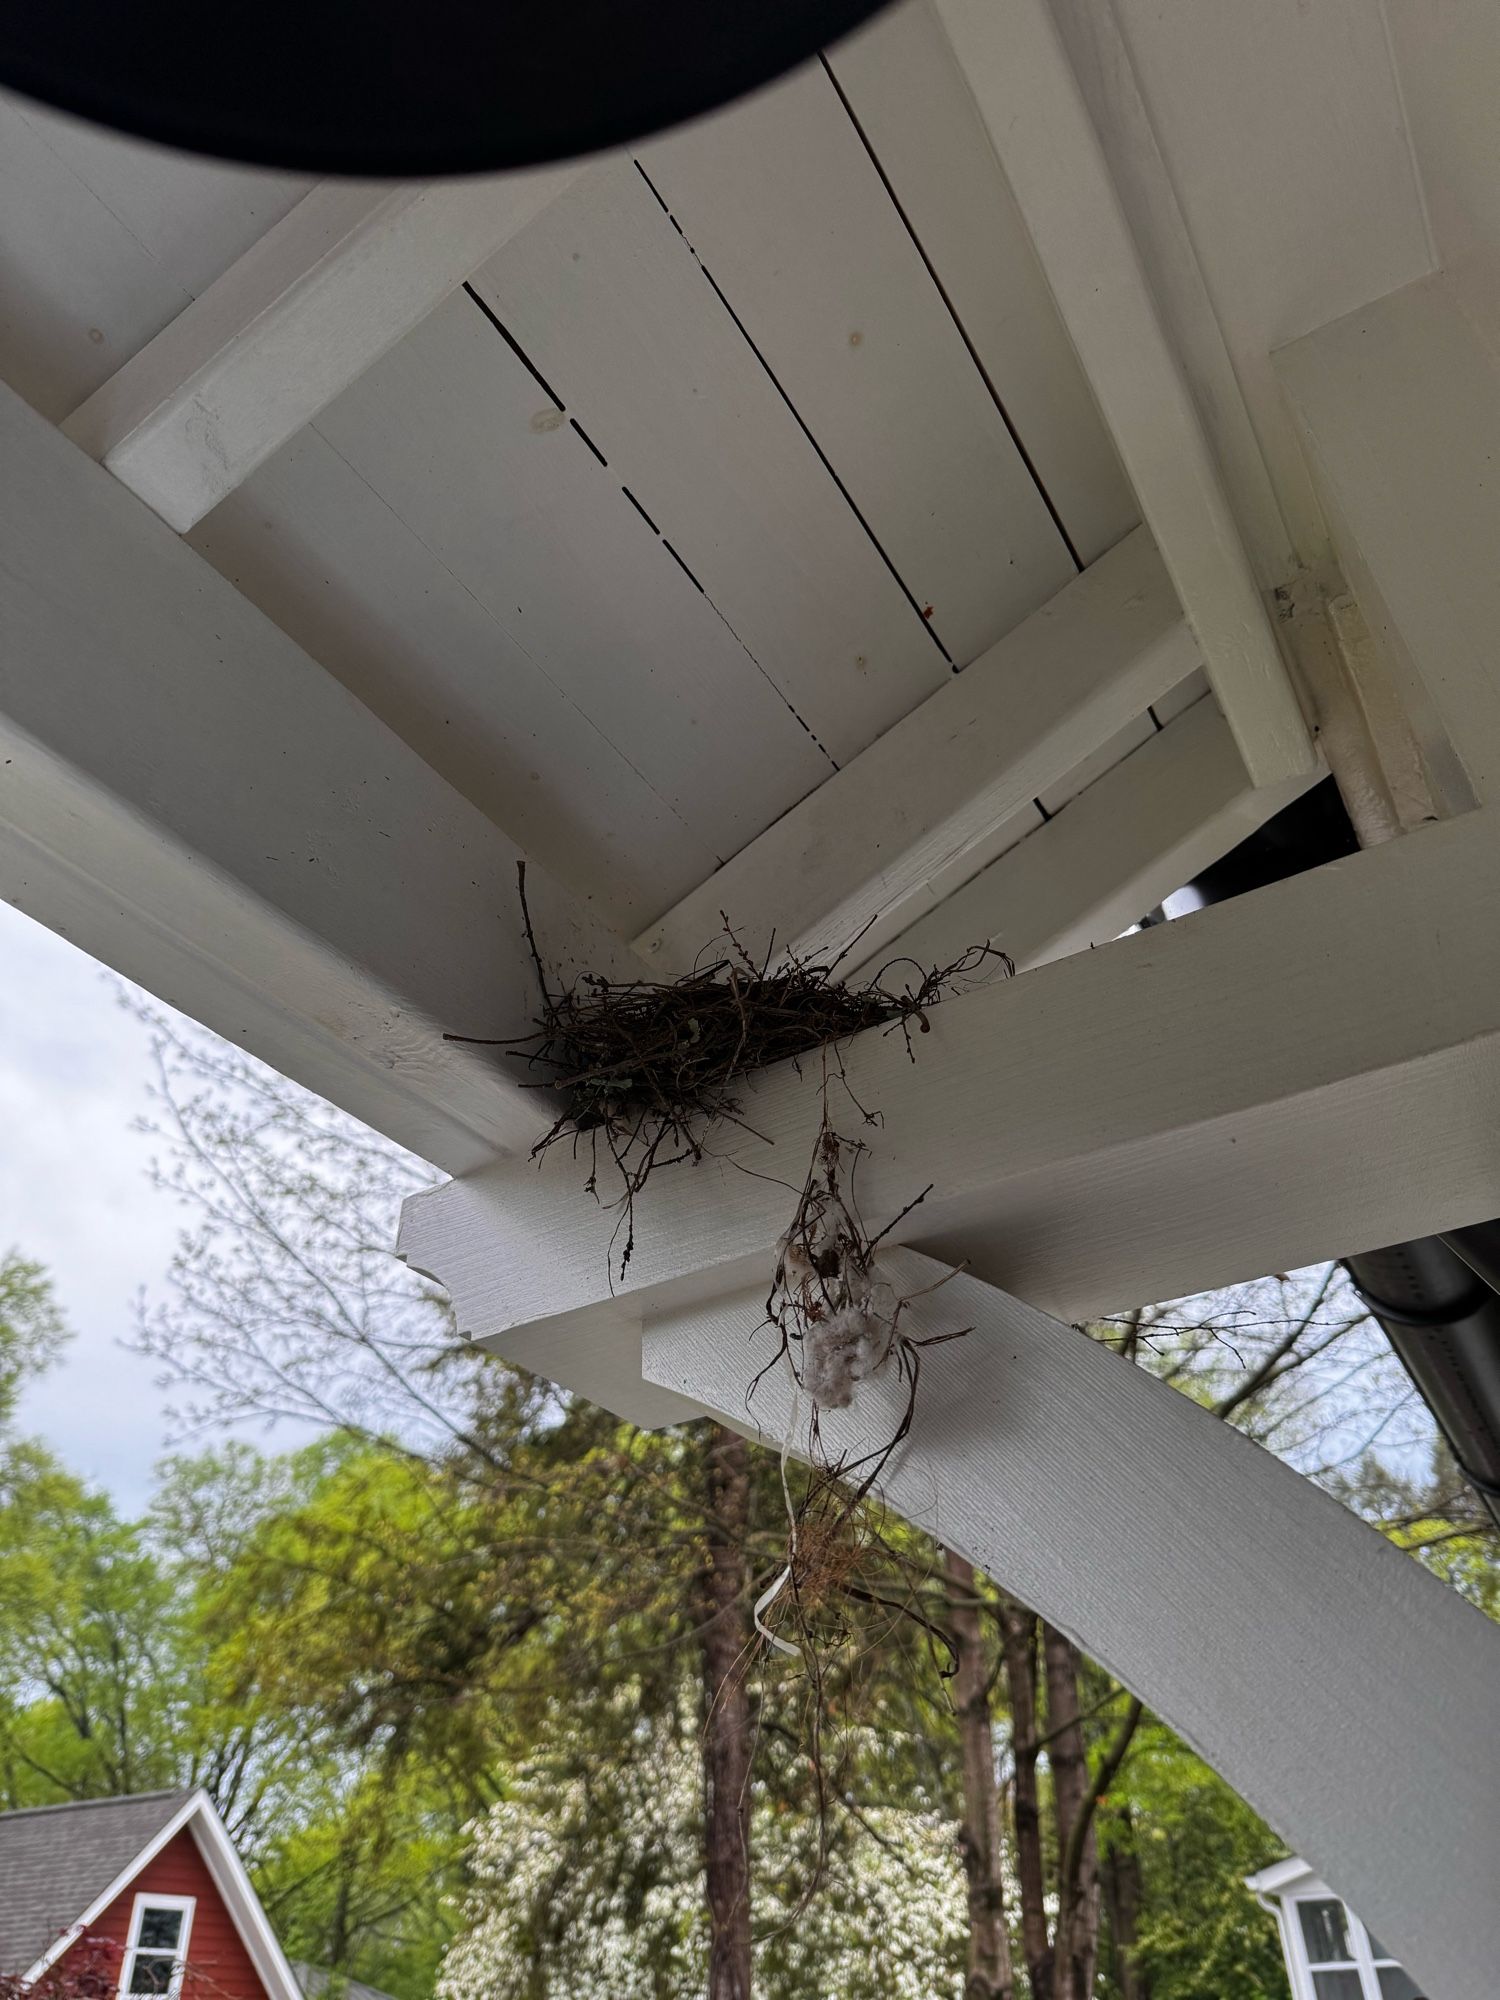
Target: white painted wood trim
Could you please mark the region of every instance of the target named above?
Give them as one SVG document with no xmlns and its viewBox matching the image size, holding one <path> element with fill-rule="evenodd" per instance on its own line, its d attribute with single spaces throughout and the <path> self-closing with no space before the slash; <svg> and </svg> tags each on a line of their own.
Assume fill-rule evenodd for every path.
<svg viewBox="0 0 1500 2000">
<path fill-rule="evenodd" d="M 938 902 L 899 937 L 893 948 L 925 966 L 951 963 L 976 942 L 1006 950 L 1021 971 L 1114 939 L 1316 782 L 1317 771 L 1274 787 L 1252 788 L 1230 731 L 1211 695 L 1206 694 L 952 895 Z M 870 968 L 861 950 L 855 970 Z"/>
<path fill-rule="evenodd" d="M 914 1338 L 969 1326 L 970 1334 L 925 1353 L 913 1432 L 882 1480 L 886 1501 L 1055 1623 L 1166 1720 L 1300 1852 L 1313 1859 L 1429 1991 L 1456 2000 L 1489 2000 L 1495 1983 L 1494 1861 L 1500 1834 L 1500 1736 L 1491 1726 L 1500 1632 L 1475 1609 L 1318 1488 L 1182 1395 L 1082 1334 L 970 1276 L 960 1276 L 909 1309 Z M 774 1345 L 753 1335 L 762 1304 L 754 1289 L 711 1310 L 687 1310 L 648 1321 L 644 1346 L 650 1379 L 713 1407 L 724 1420 L 778 1448 L 791 1417 L 785 1374 L 773 1371 L 747 1412 L 745 1388 Z M 821 1414 L 828 1454 L 855 1457 L 892 1433 L 904 1402 L 900 1383 L 882 1377 L 861 1386 L 852 1410 Z M 943 1265 L 905 1251 L 886 1262 L 897 1292 L 915 1293 L 943 1275 Z"/>
<path fill-rule="evenodd" d="M 0 392 L 0 744 L 0 894 L 149 989 L 435 1163 L 459 1172 L 509 1149 L 524 1152 L 548 1121 L 545 1094 L 528 1090 L 488 1052 L 444 1041 L 444 1032 L 505 1036 L 523 1032 L 534 1011 L 533 980 L 518 913 L 515 845 L 114 480 L 9 392 Z M 528 879 L 538 924 L 565 960 L 606 968 L 627 955 L 582 905 L 535 870 Z"/>
<path fill-rule="evenodd" d="M 874 956 L 920 912 L 935 874 L 949 874 L 1006 819 L 1056 782 L 1198 666 L 1200 656 L 1149 534 L 1139 528 L 962 673 L 943 686 L 793 808 L 637 940 L 637 948 L 667 975 L 687 969 L 721 932 L 721 910 L 754 957 L 763 956 L 774 934 L 781 949 L 805 957 L 835 956 L 862 931 L 861 957 Z"/>
<path fill-rule="evenodd" d="M 853 1097 L 883 1115 L 869 1128 L 837 1089 L 833 1112 L 869 1145 L 860 1170 L 862 1211 L 878 1227 L 932 1180 L 934 1191 L 896 1229 L 899 1241 L 949 1257 L 1070 1321 L 1477 1221 L 1500 1206 L 1500 932 L 1475 916 L 1500 903 L 1500 841 L 1482 812 L 1434 826 L 1230 902 L 969 993 L 935 1008 L 911 1061 L 900 1034 L 868 1033 L 846 1046 Z M 599 1209 L 561 1146 L 537 1166 L 502 1163 L 407 1203 L 401 1238 L 406 1255 L 449 1288 L 466 1331 L 498 1340 L 545 1327 L 559 1354 L 630 1298 L 644 1311 L 764 1281 L 815 1143 L 818 1084 L 784 1064 L 745 1088 L 746 1130 L 715 1132 L 713 1157 L 655 1182 L 637 1203 L 634 1256 L 616 1299 L 610 1297 L 612 1212 Z"/>
<path fill-rule="evenodd" d="M 1343 569 L 1398 684 L 1434 782 L 1449 810 L 1500 799 L 1500 679 L 1494 667 L 1500 588 L 1494 553 L 1500 544 L 1500 284 L 1485 266 L 1423 279 L 1282 348 L 1274 361 L 1299 423 Z"/>
<path fill-rule="evenodd" d="M 66 433 L 180 532 L 192 526 L 585 170 L 566 167 L 488 179 L 411 185 L 342 181 L 323 182 L 67 419 Z"/>
<path fill-rule="evenodd" d="M 1311 768 L 1310 738 L 1202 426 L 1166 335 L 1092 121 L 1046 1 L 937 0 L 938 10 L 1026 222 L 1058 307 L 1198 641 L 1214 688 L 1255 784 L 1277 784 Z"/>
</svg>

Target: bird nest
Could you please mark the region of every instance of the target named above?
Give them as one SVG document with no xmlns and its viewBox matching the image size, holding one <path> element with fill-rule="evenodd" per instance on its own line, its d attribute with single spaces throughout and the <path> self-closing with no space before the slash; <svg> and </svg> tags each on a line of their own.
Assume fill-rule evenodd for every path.
<svg viewBox="0 0 1500 2000">
<path fill-rule="evenodd" d="M 522 864 L 519 871 L 522 914 L 541 994 L 541 1009 L 531 1034 L 499 1044 L 521 1055 L 540 1086 L 560 1095 L 563 1109 L 532 1151 L 536 1157 L 562 1140 L 588 1146 L 587 1190 L 598 1196 L 601 1163 L 618 1175 L 622 1213 L 621 1277 L 634 1249 L 634 1202 L 655 1170 L 704 1157 L 706 1134 L 719 1122 L 748 1126 L 741 1091 L 745 1079 L 769 1065 L 800 1058 L 872 1028 L 901 1032 L 911 1050 L 913 1034 L 929 1032 L 928 1010 L 986 968 L 1014 970 L 1005 954 L 982 944 L 946 967 L 925 969 L 907 958 L 892 959 L 872 978 L 855 984 L 837 973 L 859 939 L 825 965 L 772 952 L 758 963 L 739 943 L 726 916 L 721 953 L 673 981 L 615 980 L 587 971 L 566 982 L 547 969 L 532 926 Z"/>
</svg>

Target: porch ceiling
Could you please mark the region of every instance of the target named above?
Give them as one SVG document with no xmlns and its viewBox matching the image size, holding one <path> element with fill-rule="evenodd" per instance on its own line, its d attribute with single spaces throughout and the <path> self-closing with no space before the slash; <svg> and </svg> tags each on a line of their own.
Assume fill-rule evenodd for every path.
<svg viewBox="0 0 1500 2000">
<path fill-rule="evenodd" d="M 1131 530 L 1138 515 L 982 128 L 932 14 L 910 7 L 745 105 L 594 169 L 255 472 L 191 533 L 199 552 L 498 824 L 627 936 L 642 930 Z M 9 98 L 0 103 L 0 160 L 10 194 L 0 372 L 46 415 L 61 420 L 297 202 L 305 183 L 157 152 Z M 1083 743 L 1093 777 L 1156 729 L 1145 709 L 1105 744 Z M 1030 804 L 978 863 L 1043 822 Z"/>
</svg>

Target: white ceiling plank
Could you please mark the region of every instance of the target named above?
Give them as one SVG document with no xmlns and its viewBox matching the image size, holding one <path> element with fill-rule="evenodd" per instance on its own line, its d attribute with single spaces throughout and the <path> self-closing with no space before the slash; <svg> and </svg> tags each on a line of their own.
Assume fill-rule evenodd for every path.
<svg viewBox="0 0 1500 2000">
<path fill-rule="evenodd" d="M 1454 1911 L 1489 1908 L 1500 1822 L 1500 1740 L 1489 1722 L 1500 1661 L 1500 1633 L 1477 1609 L 1312 1482 L 1140 1367 L 991 1286 L 907 1250 L 885 1261 L 895 1291 L 915 1296 L 907 1331 L 919 1340 L 971 1329 L 924 1354 L 910 1438 L 881 1473 L 884 1500 L 1060 1628 L 1146 1702 L 1360 1910 L 1428 1992 L 1482 2000 L 1493 1991 L 1493 1930 L 1487 1922 L 1454 1922 Z M 773 1367 L 747 1407 L 749 1378 L 774 1353 L 773 1341 L 751 1337 L 763 1314 L 763 1287 L 716 1307 L 647 1321 L 644 1362 L 651 1381 L 712 1407 L 721 1420 L 777 1450 L 788 1435 L 805 1455 L 807 1411 L 795 1412 L 785 1371 Z M 860 1385 L 852 1409 L 820 1412 L 823 1452 L 834 1462 L 863 1462 L 901 1422 L 907 1391 L 890 1371 Z M 1370 1810 L 1371 1745 L 1380 1744 L 1380 1794 L 1400 1803 L 1399 1815 Z"/>
<path fill-rule="evenodd" d="M 948 871 L 1004 820 L 1058 780 L 1192 670 L 1199 656 L 1148 534 L 1138 530 L 1065 589 L 770 827 L 636 942 L 650 961 L 674 972 L 691 965 L 719 929 L 721 910 L 754 958 L 770 949 L 773 932 L 783 950 L 814 959 L 836 954 L 863 933 L 862 956 L 877 950 L 903 929 L 939 871 Z"/>
<path fill-rule="evenodd" d="M 641 174 L 630 164 L 605 163 L 474 276 L 473 285 L 687 565 L 727 624 L 834 760 L 844 762 L 946 679 L 949 670 L 889 570 Z"/>
<path fill-rule="evenodd" d="M 1165 332 L 1099 141 L 1046 0 L 1022 0 L 1000 11 L 983 0 L 937 0 L 938 9 L 1020 207 L 1060 311 L 1200 645 L 1211 681 L 1255 783 L 1273 784 L 1312 767 L 1312 745 L 1209 444 Z"/>
<path fill-rule="evenodd" d="M 517 910 L 515 846 L 130 494 L 9 391 L 0 393 L 0 447 L 8 473 L 0 498 L 0 731 L 0 893 L 109 964 L 422 1155 L 458 1170 L 531 1143 L 548 1118 L 544 1095 L 525 1089 L 490 1053 L 445 1041 L 444 1032 L 517 1035 L 535 1008 L 534 981 Z M 610 966 L 616 942 L 585 908 L 537 872 L 534 912 L 559 960 Z"/>
<path fill-rule="evenodd" d="M 1500 1194 L 1494 1136 L 1500 1121 L 1500 934 L 1472 917 L 1500 897 L 1500 845 L 1484 811 L 1440 824 L 1199 913 L 969 992 L 934 1009 L 911 1060 L 900 1033 L 856 1037 L 842 1052 L 854 1101 L 882 1114 L 878 1127 L 862 1125 L 861 1209 L 877 1228 L 931 1181 L 934 1191 L 896 1227 L 898 1240 L 956 1260 L 1068 1320 L 1125 1308 L 1456 1226 L 1493 1213 Z M 407 1256 L 450 1288 L 465 1329 L 500 1342 L 544 1321 L 559 1344 L 583 1337 L 600 1315 L 698 1299 L 764 1279 L 819 1128 L 817 1080 L 785 1064 L 746 1087 L 746 1129 L 715 1132 L 713 1156 L 648 1190 L 635 1207 L 635 1251 L 623 1281 L 610 1265 L 617 1211 L 599 1209 L 564 1146 L 533 1167 L 498 1165 L 408 1203 L 401 1237 Z"/>
<path fill-rule="evenodd" d="M 602 465 L 472 299 L 462 292 L 440 307 L 319 418 L 319 433 L 443 562 L 568 699 L 716 855 L 731 854 L 834 769 L 831 761 L 624 490 L 614 469 Z"/>
<path fill-rule="evenodd" d="M 1495 672 L 1495 635 L 1500 626 L 1500 580 L 1494 560 L 1500 533 L 1500 287 L 1486 297 L 1486 266 L 1420 280 L 1287 346 L 1276 355 L 1276 368 L 1300 424 L 1344 570 L 1399 682 L 1424 755 L 1451 810 L 1473 797 L 1490 806 L 1500 797 L 1500 681 Z"/>
<path fill-rule="evenodd" d="M 946 899 L 939 898 L 896 942 L 895 948 L 925 966 L 951 963 L 976 943 L 988 943 L 1008 953 L 1021 971 L 1111 940 L 1245 839 L 1318 777 L 1294 778 L 1278 788 L 1252 788 L 1232 736 L 1210 695 L 1204 695 L 1061 808 L 1054 817 Z"/>
<path fill-rule="evenodd" d="M 639 154 L 652 183 L 842 483 L 929 624 L 957 665 L 965 665 L 1056 591 L 1076 568 L 985 384 L 828 76 L 816 64 L 717 116 L 654 140 Z"/>
<path fill-rule="evenodd" d="M 64 430 L 181 532 L 190 527 L 392 345 L 584 170 L 570 166 L 497 178 L 410 185 L 340 181 L 321 182 L 68 419 Z"/>
<path fill-rule="evenodd" d="M 903 0 L 828 50 L 826 60 L 918 243 L 1081 560 L 1090 564 L 1140 522 L 1139 509 L 1065 333 L 1016 205 L 930 0 Z"/>
<path fill-rule="evenodd" d="M 0 186 L 5 190 L 4 227 L 0 234 L 0 377 L 53 421 L 60 421 L 179 313 L 308 191 L 306 179 L 218 163 L 125 138 L 0 91 Z"/>
<path fill-rule="evenodd" d="M 190 533 L 191 545 L 545 869 L 607 913 L 611 926 L 631 931 L 713 870 L 716 856 L 578 707 L 537 658 L 312 426 L 288 443 Z"/>
</svg>

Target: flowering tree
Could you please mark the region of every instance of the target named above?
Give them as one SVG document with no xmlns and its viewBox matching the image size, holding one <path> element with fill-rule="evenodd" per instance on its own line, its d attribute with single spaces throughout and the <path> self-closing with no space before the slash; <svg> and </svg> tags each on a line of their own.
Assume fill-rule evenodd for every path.
<svg viewBox="0 0 1500 2000">
<path fill-rule="evenodd" d="M 703 1888 L 701 1769 L 689 1720 L 646 1720 L 631 1694 L 623 1692 L 608 1705 L 617 1740 L 614 1756 L 590 1767 L 538 1759 L 515 1776 L 506 1798 L 475 1824 L 464 1928 L 447 1954 L 438 2000 L 563 2000 L 580 1993 L 607 1993 L 611 2000 L 666 2000 L 704 1989 L 709 1943 Z M 967 1920 L 964 1880 L 950 1822 L 936 1814 L 873 1807 L 842 1823 L 815 1897 L 806 1897 L 818 1837 L 804 1815 L 785 1812 L 757 1786 L 753 1792 L 757 1987 L 772 2000 L 955 2000 L 962 1993 Z"/>
</svg>

